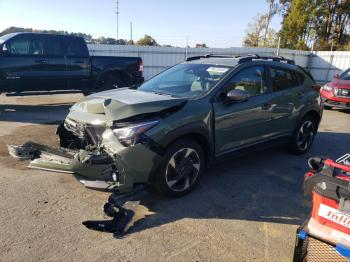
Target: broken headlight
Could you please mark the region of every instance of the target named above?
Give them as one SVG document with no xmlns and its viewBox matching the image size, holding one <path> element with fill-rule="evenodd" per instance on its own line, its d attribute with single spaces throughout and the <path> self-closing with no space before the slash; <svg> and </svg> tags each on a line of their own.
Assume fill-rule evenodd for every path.
<svg viewBox="0 0 350 262">
<path fill-rule="evenodd" d="M 143 133 L 153 127 L 159 123 L 159 121 L 151 121 L 149 122 L 144 122 L 135 124 L 131 124 L 126 126 L 125 124 L 115 124 L 112 128 L 113 131 L 116 137 L 118 138 L 119 142 L 125 146 L 130 146 L 139 143 Z"/>
</svg>

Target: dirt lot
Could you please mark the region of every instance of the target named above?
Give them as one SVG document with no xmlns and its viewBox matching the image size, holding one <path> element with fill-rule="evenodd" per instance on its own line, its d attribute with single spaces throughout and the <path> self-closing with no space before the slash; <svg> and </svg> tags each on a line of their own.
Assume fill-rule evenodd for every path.
<svg viewBox="0 0 350 262">
<path fill-rule="evenodd" d="M 303 198 L 301 185 L 307 158 L 314 155 L 327 155 L 335 157 L 350 151 L 350 112 L 338 111 L 326 111 L 318 134 L 311 152 L 304 156 L 292 156 L 283 148 L 273 149 L 221 163 L 210 168 L 198 187 L 192 194 L 180 199 L 168 199 L 152 196 L 149 207 L 155 214 L 135 226 L 128 235 L 121 239 L 116 239 L 110 234 L 90 231 L 80 223 L 87 219 L 103 219 L 102 207 L 109 194 L 86 189 L 70 175 L 25 169 L 25 163 L 16 161 L 8 156 L 5 145 L 9 143 L 20 143 L 30 140 L 53 144 L 57 143 L 54 133 L 57 122 L 64 118 L 71 103 L 77 100 L 81 95 L 70 94 L 21 97 L 0 97 L 0 261 L 97 261 L 214 261 L 291 261 L 296 228 L 303 221 L 309 210 L 308 204 Z"/>
</svg>

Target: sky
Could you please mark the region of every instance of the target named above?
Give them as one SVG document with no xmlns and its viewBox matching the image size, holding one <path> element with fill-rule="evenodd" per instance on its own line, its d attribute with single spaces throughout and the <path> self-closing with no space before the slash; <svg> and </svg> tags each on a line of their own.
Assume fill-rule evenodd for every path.
<svg viewBox="0 0 350 262">
<path fill-rule="evenodd" d="M 268 7 L 265 0 L 247 0 L 243 1 L 235 0 L 147 0 L 119 0 L 119 38 L 130 39 L 130 22 L 133 22 L 133 40 L 137 40 L 146 34 L 151 35 L 159 44 L 168 44 L 182 47 L 186 46 L 187 38 L 189 45 L 193 46 L 197 43 L 205 43 L 210 47 L 237 47 L 242 46 L 242 41 L 249 21 L 258 13 L 266 12 Z M 116 0 L 0 0 L 0 31 L 11 26 L 39 29 L 56 30 L 63 30 L 71 32 L 80 32 L 92 35 L 95 38 L 102 36 L 116 38 L 117 34 Z M 279 30 L 281 18 L 276 16 L 272 22 L 272 28 Z"/>
</svg>

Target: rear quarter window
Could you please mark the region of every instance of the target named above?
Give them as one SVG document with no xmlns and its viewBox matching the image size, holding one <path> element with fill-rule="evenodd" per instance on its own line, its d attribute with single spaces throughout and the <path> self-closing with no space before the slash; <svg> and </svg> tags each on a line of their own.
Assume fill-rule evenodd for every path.
<svg viewBox="0 0 350 262">
<path fill-rule="evenodd" d="M 287 69 L 275 67 L 273 67 L 269 69 L 271 80 L 272 90 L 274 91 L 278 91 L 286 89 L 295 87 L 299 85 L 299 79 L 298 79 L 293 71 Z"/>
</svg>

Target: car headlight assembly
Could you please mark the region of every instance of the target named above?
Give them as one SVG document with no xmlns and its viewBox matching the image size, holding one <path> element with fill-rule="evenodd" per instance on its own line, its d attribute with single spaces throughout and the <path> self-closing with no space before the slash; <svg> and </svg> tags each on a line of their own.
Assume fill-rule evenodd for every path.
<svg viewBox="0 0 350 262">
<path fill-rule="evenodd" d="M 112 129 L 116 137 L 118 138 L 119 142 L 125 146 L 131 146 L 136 144 L 139 143 L 142 138 L 143 133 L 145 132 L 159 123 L 158 119 L 157 121 L 144 122 L 135 124 L 131 124 L 127 126 L 119 124 L 117 124 L 113 125 Z"/>
<path fill-rule="evenodd" d="M 322 90 L 328 91 L 332 91 L 333 89 L 329 84 L 325 84 L 322 88 L 324 89 Z"/>
</svg>

